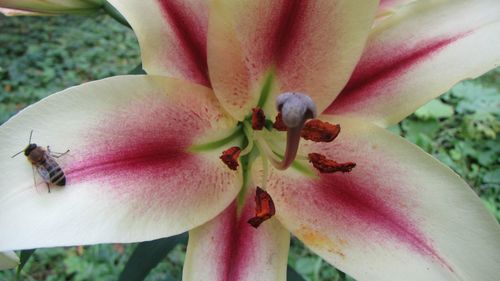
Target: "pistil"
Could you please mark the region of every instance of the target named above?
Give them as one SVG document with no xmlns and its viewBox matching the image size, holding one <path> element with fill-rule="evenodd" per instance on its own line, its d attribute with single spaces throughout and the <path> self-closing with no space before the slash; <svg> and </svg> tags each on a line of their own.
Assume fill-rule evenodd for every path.
<svg viewBox="0 0 500 281">
<path fill-rule="evenodd" d="M 296 157 L 301 137 L 301 132 L 307 119 L 315 118 L 317 114 L 316 106 L 310 97 L 302 93 L 288 92 L 278 96 L 276 100 L 276 106 L 281 115 L 282 120 L 288 129 L 287 132 L 287 141 L 284 158 L 275 167 L 280 170 L 285 170 L 290 166 Z"/>
</svg>

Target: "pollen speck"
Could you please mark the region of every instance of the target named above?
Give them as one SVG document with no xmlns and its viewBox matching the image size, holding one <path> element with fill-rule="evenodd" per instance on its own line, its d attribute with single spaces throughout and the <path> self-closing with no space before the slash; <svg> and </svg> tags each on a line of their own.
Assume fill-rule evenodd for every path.
<svg viewBox="0 0 500 281">
<path fill-rule="evenodd" d="M 275 208 L 274 203 L 270 195 L 264 190 L 257 186 L 255 199 L 256 205 L 256 216 L 248 220 L 248 223 L 252 225 L 254 228 L 258 228 L 260 224 L 266 220 L 270 219 L 275 213 Z"/>
<path fill-rule="evenodd" d="M 296 233 L 299 238 L 306 243 L 315 247 L 320 247 L 324 249 L 333 254 L 336 254 L 344 259 L 346 257 L 345 253 L 341 250 L 347 245 L 347 241 L 342 239 L 335 240 L 312 229 L 305 226 L 303 226 L 297 230 Z"/>
<path fill-rule="evenodd" d="M 232 170 L 237 170 L 238 166 L 239 166 L 238 162 L 238 158 L 241 152 L 241 148 L 234 146 L 224 151 L 220 157 L 221 160 Z"/>
<path fill-rule="evenodd" d="M 308 153 L 309 161 L 312 165 L 322 173 L 347 172 L 351 172 L 351 170 L 357 165 L 353 162 L 339 163 L 333 160 L 327 158 L 323 155 L 316 153 L 310 153 L 309 155 Z"/>
<path fill-rule="evenodd" d="M 338 136 L 340 132 L 340 125 L 337 124 L 335 125 L 317 119 L 313 119 L 305 124 L 304 128 L 303 128 L 301 133 L 301 137 L 307 140 L 311 140 L 317 142 L 330 142 L 334 140 Z"/>
</svg>

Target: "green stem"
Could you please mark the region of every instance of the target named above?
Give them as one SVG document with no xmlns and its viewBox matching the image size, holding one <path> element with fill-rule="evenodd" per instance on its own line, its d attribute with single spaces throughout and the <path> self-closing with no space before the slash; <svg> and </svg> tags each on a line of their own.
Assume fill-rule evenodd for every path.
<svg viewBox="0 0 500 281">
<path fill-rule="evenodd" d="M 110 16 L 121 24 L 129 28 L 133 28 L 130 25 L 120 12 L 110 4 L 108 3 L 110 2 L 106 1 L 103 6 L 103 10 Z"/>
<path fill-rule="evenodd" d="M 274 78 L 274 69 L 271 69 L 267 75 L 260 93 L 259 101 L 257 106 L 262 109 L 265 105 L 269 96 Z"/>
<path fill-rule="evenodd" d="M 243 182 L 242 187 L 237 197 L 237 212 L 238 216 L 240 215 L 245 202 L 246 197 L 248 188 L 252 183 L 251 180 L 251 170 L 253 162 L 258 156 L 259 154 L 258 150 L 254 148 L 249 154 L 245 155 L 240 158 L 242 168 L 243 178 Z"/>
<path fill-rule="evenodd" d="M 200 152 L 204 151 L 213 150 L 221 147 L 230 142 L 241 135 L 242 125 L 238 124 L 237 128 L 228 136 L 219 140 L 217 140 L 212 142 L 196 145 L 194 145 L 189 148 L 189 151 L 194 152 Z"/>
</svg>

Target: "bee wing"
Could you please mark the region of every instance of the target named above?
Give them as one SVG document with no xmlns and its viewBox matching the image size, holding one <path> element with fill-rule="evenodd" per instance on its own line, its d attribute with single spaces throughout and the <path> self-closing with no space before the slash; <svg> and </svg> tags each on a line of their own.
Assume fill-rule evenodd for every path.
<svg viewBox="0 0 500 281">
<path fill-rule="evenodd" d="M 43 166 L 39 166 L 36 168 L 38 173 L 42 178 L 45 182 L 50 183 L 50 175 L 48 170 Z"/>
<path fill-rule="evenodd" d="M 42 186 L 45 187 L 46 187 L 47 184 L 50 183 L 50 177 L 49 172 L 45 167 L 41 166 L 37 166 L 36 168 L 37 172 L 43 180 L 43 183 L 36 183 L 36 179 L 35 182 L 35 188 L 38 193 L 42 192 L 41 191 Z"/>
</svg>

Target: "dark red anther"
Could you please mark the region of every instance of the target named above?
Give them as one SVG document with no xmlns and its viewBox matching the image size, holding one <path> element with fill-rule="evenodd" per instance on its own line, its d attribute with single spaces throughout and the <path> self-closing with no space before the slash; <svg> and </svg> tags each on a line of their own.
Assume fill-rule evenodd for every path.
<svg viewBox="0 0 500 281">
<path fill-rule="evenodd" d="M 281 112 L 278 112 L 277 116 L 276 117 L 275 122 L 273 124 L 273 128 L 279 131 L 287 131 L 288 128 L 287 127 L 283 121 Z"/>
<path fill-rule="evenodd" d="M 255 198 L 256 206 L 255 210 L 256 216 L 248 220 L 249 225 L 250 224 L 255 228 L 259 227 L 260 224 L 266 220 L 270 219 L 275 213 L 275 208 L 274 203 L 270 195 L 264 190 L 257 186 L 256 190 L 256 194 Z"/>
<path fill-rule="evenodd" d="M 255 130 L 262 130 L 265 124 L 265 117 L 264 113 L 262 109 L 258 107 L 252 109 L 252 128 Z"/>
<path fill-rule="evenodd" d="M 316 169 L 317 169 L 322 173 L 346 172 L 350 172 L 356 165 L 355 163 L 351 162 L 342 163 L 338 163 L 334 160 L 328 159 L 323 155 L 316 153 L 310 153 L 309 155 L 308 153 L 309 160 L 313 165 Z"/>
<path fill-rule="evenodd" d="M 318 119 L 313 119 L 306 123 L 301 133 L 301 137 L 307 140 L 311 140 L 317 142 L 330 142 L 334 140 L 338 136 L 340 132 L 340 125 L 336 124 L 336 125 L 331 124 L 327 122 L 324 122 Z"/>
<path fill-rule="evenodd" d="M 220 158 L 231 170 L 236 170 L 239 165 L 238 162 L 238 158 L 241 152 L 241 148 L 234 146 L 222 152 L 222 154 Z"/>
</svg>

